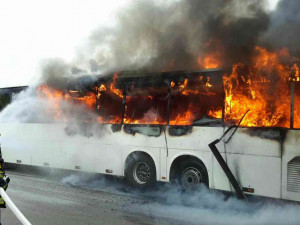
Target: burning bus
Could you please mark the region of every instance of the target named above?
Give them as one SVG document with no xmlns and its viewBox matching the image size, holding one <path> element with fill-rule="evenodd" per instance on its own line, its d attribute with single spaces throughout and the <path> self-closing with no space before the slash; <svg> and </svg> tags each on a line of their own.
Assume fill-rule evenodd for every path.
<svg viewBox="0 0 300 225">
<path fill-rule="evenodd" d="M 211 69 L 195 71 L 148 73 L 137 71 L 124 71 L 101 77 L 95 80 L 84 77 L 60 87 L 41 85 L 36 89 L 36 97 L 52 103 L 43 107 L 52 121 L 30 121 L 14 123 L 1 121 L 1 140 L 3 155 L 7 162 L 30 165 L 77 170 L 120 176 L 124 176 L 131 185 L 139 187 L 148 187 L 156 181 L 167 182 L 176 182 L 187 190 L 196 190 L 202 183 L 213 189 L 233 191 L 230 182 L 208 146 L 213 141 L 221 137 L 229 125 L 240 125 L 229 141 L 221 141 L 217 146 L 221 154 L 241 188 L 249 194 L 300 201 L 300 130 L 300 86 L 299 69 L 297 64 L 282 64 L 277 60 L 278 56 L 263 49 L 258 49 L 261 53 L 254 64 L 250 66 L 238 64 L 229 69 Z M 83 111 L 72 108 L 65 107 L 66 104 L 80 106 Z M 75 110 L 79 116 L 74 119 Z"/>
</svg>

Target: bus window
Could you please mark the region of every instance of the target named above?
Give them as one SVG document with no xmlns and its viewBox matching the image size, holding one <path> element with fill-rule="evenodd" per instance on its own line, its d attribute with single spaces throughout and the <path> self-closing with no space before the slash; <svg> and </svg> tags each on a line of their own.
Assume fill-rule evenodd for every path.
<svg viewBox="0 0 300 225">
<path fill-rule="evenodd" d="M 241 122 L 241 126 L 250 127 L 290 127 L 290 89 L 289 84 L 287 81 L 285 73 L 281 75 L 281 70 L 274 70 L 270 71 L 265 68 L 258 68 L 241 65 L 234 66 L 231 74 L 227 76 L 224 76 L 225 102 L 225 111 L 224 120 L 228 125 L 237 124 L 243 116 L 248 110 L 247 114 Z"/>
<path fill-rule="evenodd" d="M 64 97 L 66 101 L 69 101 L 73 103 L 82 105 L 86 107 L 88 109 L 92 111 L 95 111 L 96 101 L 96 96 L 93 92 L 81 93 L 77 92 L 79 91 L 74 91 L 72 90 L 68 92 L 70 93 L 65 94 Z"/>
<path fill-rule="evenodd" d="M 222 114 L 223 98 L 221 82 L 217 83 L 212 77 L 208 76 L 199 75 L 199 76 L 192 77 L 181 82 L 171 82 L 171 92 L 170 115 L 170 125 L 190 125 L 194 124 L 197 125 L 199 121 L 203 120 L 207 120 L 222 119 Z"/>
<path fill-rule="evenodd" d="M 127 91 L 126 100 L 126 106 L 124 118 L 124 123 L 127 124 L 167 124 L 167 116 L 168 94 L 168 87 L 160 87 L 154 88 L 150 87 L 144 88 L 138 88 L 132 87 Z"/>
<path fill-rule="evenodd" d="M 10 103 L 11 99 L 11 98 L 10 94 L 6 93 L 0 93 L 0 111 L 1 111 Z"/>
<path fill-rule="evenodd" d="M 98 117 L 98 122 L 102 123 L 121 124 L 122 120 L 122 116 L 123 106 L 122 102 L 123 100 L 123 95 L 122 90 L 118 89 L 115 89 L 112 85 L 108 86 L 107 87 L 102 84 L 97 90 L 98 92 L 96 98 L 96 111 L 99 116 Z"/>
</svg>

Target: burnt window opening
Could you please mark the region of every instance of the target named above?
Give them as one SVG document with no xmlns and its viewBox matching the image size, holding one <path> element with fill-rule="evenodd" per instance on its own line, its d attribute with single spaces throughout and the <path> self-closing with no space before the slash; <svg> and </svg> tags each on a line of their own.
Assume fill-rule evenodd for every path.
<svg viewBox="0 0 300 225">
<path fill-rule="evenodd" d="M 126 98 L 124 120 L 124 124 L 158 124 L 167 125 L 168 92 L 168 87 L 142 87 L 144 88 L 136 87 L 132 87 L 127 90 L 126 94 Z"/>
<path fill-rule="evenodd" d="M 224 119 L 226 124 L 229 125 L 238 124 L 240 120 L 247 111 L 250 110 L 241 122 L 241 126 L 248 127 L 283 127 L 290 128 L 290 117 L 291 97 L 290 86 L 286 79 L 286 73 L 282 74 L 282 71 L 276 68 L 271 70 L 264 68 L 256 68 L 253 66 L 235 65 L 230 75 L 223 75 L 225 96 L 225 108 Z"/>
<path fill-rule="evenodd" d="M 0 93 L 0 111 L 2 111 L 11 101 L 11 95 L 8 93 Z"/>
<path fill-rule="evenodd" d="M 19 87 L 14 87 L 4 88 L 0 88 L 0 111 L 1 111 L 5 108 L 15 99 L 18 94 L 27 88 L 27 86 L 21 86 Z"/>
<path fill-rule="evenodd" d="M 84 93 L 74 90 L 68 90 L 70 91 L 64 94 L 64 98 L 66 102 L 70 102 L 76 104 L 82 105 L 83 106 L 87 109 L 91 111 L 93 111 L 95 110 L 96 102 L 96 94 L 92 92 L 84 92 Z"/>
<path fill-rule="evenodd" d="M 195 76 L 191 77 L 188 79 L 186 78 L 181 81 L 177 82 L 171 82 L 170 116 L 169 123 L 171 125 L 201 125 L 203 122 L 208 124 L 213 121 L 217 119 L 222 121 L 222 116 L 224 99 L 224 95 L 222 89 L 222 77 L 215 75 L 210 76 L 199 74 Z"/>
<path fill-rule="evenodd" d="M 98 121 L 99 123 L 120 124 L 122 123 L 123 105 L 123 90 L 115 88 L 115 83 L 114 81 L 107 85 L 103 84 L 99 85 L 96 90 L 97 91 L 96 98 L 96 112 L 98 116 Z"/>
</svg>

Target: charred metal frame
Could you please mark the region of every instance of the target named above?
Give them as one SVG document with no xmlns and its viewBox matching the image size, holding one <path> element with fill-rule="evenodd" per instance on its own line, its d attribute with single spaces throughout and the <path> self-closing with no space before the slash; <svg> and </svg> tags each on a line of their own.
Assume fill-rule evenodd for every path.
<svg viewBox="0 0 300 225">
<path fill-rule="evenodd" d="M 170 118 L 171 93 L 172 92 L 171 87 L 171 80 L 175 82 L 181 82 L 185 79 L 197 75 L 201 75 L 207 77 L 209 74 L 222 72 L 223 75 L 224 70 L 216 69 L 210 69 L 212 70 L 194 71 L 177 71 L 173 72 L 151 73 L 147 74 L 148 76 L 142 75 L 144 76 L 136 76 L 137 72 L 133 72 L 133 76 L 127 76 L 132 73 L 129 71 L 125 71 L 123 77 L 123 73 L 120 73 L 118 77 L 118 81 L 115 88 L 122 89 L 123 92 L 122 109 L 121 125 L 124 124 L 124 120 L 126 108 L 126 103 L 127 89 L 134 84 L 141 85 L 147 87 L 155 85 L 162 85 L 168 87 L 167 102 L 167 123 L 162 125 L 162 124 L 159 125 L 153 124 L 153 126 L 169 126 Z M 107 75 L 107 76 L 99 78 L 93 85 L 99 86 L 100 84 L 107 83 L 112 81 L 111 75 Z M 225 95 L 223 85 L 221 82 L 222 92 L 222 97 L 224 100 L 222 106 L 222 122 L 224 125 Z M 149 77 L 155 77 L 154 81 L 149 81 Z M 142 124 L 134 124 L 137 125 L 144 125 Z M 187 126 L 194 126 L 192 125 L 184 125 Z M 97 109 L 95 106 L 95 112 Z M 182 127 L 182 125 L 178 125 L 178 126 Z M 177 126 L 176 124 L 172 126 Z"/>
<path fill-rule="evenodd" d="M 170 111 L 171 97 L 171 82 L 168 82 L 168 94 L 167 98 L 168 96 L 167 109 L 167 126 L 169 125 L 170 117 Z"/>
<path fill-rule="evenodd" d="M 294 96 L 295 86 L 295 82 L 293 81 L 291 81 L 290 85 L 291 97 L 290 112 L 290 128 L 293 129 L 294 127 Z"/>
<path fill-rule="evenodd" d="M 226 175 L 227 177 L 234 189 L 238 198 L 241 199 L 245 199 L 246 201 L 246 198 L 237 181 L 231 171 L 227 164 L 218 150 L 216 146 L 221 140 L 222 139 L 218 139 L 212 142 L 208 145 L 219 164 Z"/>
<path fill-rule="evenodd" d="M 123 93 L 122 108 L 122 115 L 121 124 L 124 124 L 124 120 L 126 107 L 126 100 L 127 92 L 127 88 L 125 85 L 123 89 Z"/>
</svg>

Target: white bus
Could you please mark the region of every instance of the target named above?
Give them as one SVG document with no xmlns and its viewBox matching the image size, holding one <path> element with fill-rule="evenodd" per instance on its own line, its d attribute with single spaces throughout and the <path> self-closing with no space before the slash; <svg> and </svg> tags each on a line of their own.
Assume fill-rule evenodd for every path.
<svg viewBox="0 0 300 225">
<path fill-rule="evenodd" d="M 126 177 L 131 186 L 147 187 L 157 181 L 166 182 L 176 181 L 188 190 L 193 190 L 203 183 L 213 189 L 233 191 L 230 182 L 208 146 L 212 142 L 221 137 L 231 122 L 226 117 L 226 98 L 228 93 L 224 92 L 224 71 L 216 70 L 201 71 L 148 74 L 141 74 L 137 72 L 121 72 L 117 75 L 99 78 L 95 83 L 86 85 L 70 84 L 59 96 L 59 101 L 85 102 L 88 108 L 98 116 L 97 122 L 84 121 L 80 123 L 62 122 L 33 122 L 29 121 L 15 123 L 2 121 L 0 125 L 2 153 L 6 162 L 13 163 L 85 171 Z M 290 111 L 289 118 L 281 119 L 279 126 L 265 127 L 240 127 L 227 144 L 221 141 L 217 147 L 242 189 L 246 193 L 269 197 L 300 201 L 300 131 L 294 128 L 294 111 Z M 288 107 L 293 110 L 298 86 L 287 93 L 293 99 Z M 39 97 L 49 97 L 44 85 L 38 89 Z M 2 88 L 0 93 L 13 93 L 20 90 Z M 9 108 L 9 104 L 2 112 Z"/>
</svg>

